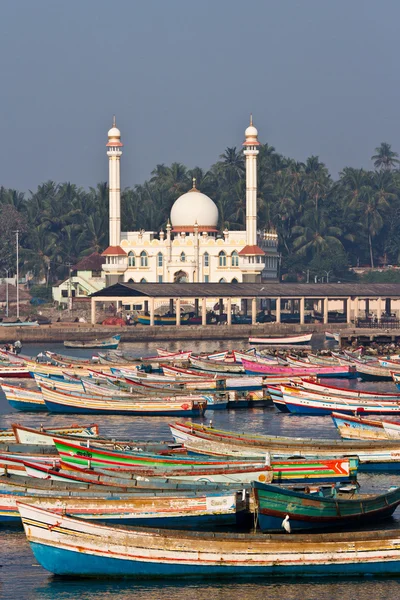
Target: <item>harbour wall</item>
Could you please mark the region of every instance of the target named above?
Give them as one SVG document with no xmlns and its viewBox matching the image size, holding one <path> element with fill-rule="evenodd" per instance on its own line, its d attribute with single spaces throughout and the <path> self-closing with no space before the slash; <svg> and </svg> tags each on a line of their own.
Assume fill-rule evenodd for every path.
<svg viewBox="0 0 400 600">
<path fill-rule="evenodd" d="M 326 325 L 319 323 L 301 325 L 297 324 L 278 324 L 274 323 L 251 325 L 235 325 L 179 326 L 116 326 L 94 325 L 86 323 L 56 323 L 49 325 L 43 325 L 35 327 L 0 327 L 0 343 L 13 342 L 19 339 L 22 343 L 54 342 L 100 339 L 109 337 L 120 333 L 122 342 L 136 342 L 194 340 L 228 340 L 235 339 L 242 340 L 250 337 L 281 336 L 310 332 L 323 335 L 326 330 L 340 331 L 343 340 L 350 341 L 355 338 L 368 342 L 383 338 L 387 341 L 400 341 L 400 330 L 370 329 L 362 329 L 351 327 L 346 324 L 332 324 Z"/>
</svg>

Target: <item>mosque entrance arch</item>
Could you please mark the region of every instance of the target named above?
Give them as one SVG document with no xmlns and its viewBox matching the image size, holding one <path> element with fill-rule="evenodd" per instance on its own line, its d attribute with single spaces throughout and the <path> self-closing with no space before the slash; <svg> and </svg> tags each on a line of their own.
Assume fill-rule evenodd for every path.
<svg viewBox="0 0 400 600">
<path fill-rule="evenodd" d="M 187 272 L 180 270 L 174 273 L 174 283 L 188 283 L 189 281 L 189 276 Z"/>
</svg>

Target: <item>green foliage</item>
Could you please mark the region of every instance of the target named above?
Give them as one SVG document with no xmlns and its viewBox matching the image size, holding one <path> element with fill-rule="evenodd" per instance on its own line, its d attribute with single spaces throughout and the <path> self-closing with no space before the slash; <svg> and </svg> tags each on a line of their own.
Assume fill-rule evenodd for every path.
<svg viewBox="0 0 400 600">
<path fill-rule="evenodd" d="M 360 279 L 362 283 L 400 283 L 400 270 L 386 269 L 382 271 L 378 271 L 368 272 L 362 275 Z"/>
<path fill-rule="evenodd" d="M 30 289 L 30 293 L 33 298 L 39 298 L 47 300 L 50 302 L 52 299 L 52 288 L 45 285 L 33 285 Z"/>
<path fill-rule="evenodd" d="M 400 165 L 397 154 L 386 141 L 376 148 L 372 158 L 376 171 L 344 167 L 337 180 L 333 180 L 326 167 L 317 156 L 311 156 L 303 163 L 283 156 L 268 144 L 261 145 L 258 163 L 258 229 L 277 230 L 282 258 L 281 270 L 284 280 L 305 280 L 307 271 L 311 281 L 315 276 L 325 278 L 328 271 L 330 280 L 351 280 L 349 265 L 397 264 L 400 259 Z M 14 230 L 22 230 L 20 259 L 22 271 L 29 271 L 46 286 L 67 275 L 69 266 L 90 253 L 104 250 L 108 244 L 108 188 L 106 182 L 86 190 L 68 182 L 59 184 L 48 180 L 26 196 L 15 190 L 0 188 L 0 269 L 13 268 L 15 261 Z M 225 150 L 208 171 L 197 167 L 190 169 L 179 163 L 157 165 L 146 183 L 122 190 L 121 218 L 123 231 L 142 229 L 156 231 L 166 227 L 172 205 L 179 196 L 192 188 L 194 177 L 196 187 L 215 201 L 219 209 L 220 229 L 243 229 L 245 225 L 245 163 L 242 150 L 232 147 Z"/>
</svg>

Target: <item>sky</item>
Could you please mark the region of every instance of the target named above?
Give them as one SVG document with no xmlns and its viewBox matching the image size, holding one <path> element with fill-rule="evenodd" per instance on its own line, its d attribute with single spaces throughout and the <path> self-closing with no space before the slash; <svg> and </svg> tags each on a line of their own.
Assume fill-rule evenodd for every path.
<svg viewBox="0 0 400 600">
<path fill-rule="evenodd" d="M 121 180 L 122 187 L 143 183 L 157 164 L 179 161 L 190 167 L 208 168 L 227 147 L 240 146 L 252 111 L 261 142 L 274 146 L 278 152 L 304 162 L 309 155 L 318 155 L 336 178 L 343 166 L 371 168 L 374 149 L 384 140 L 400 153 L 400 113 L 399 40 L 400 4 L 399 0 L 263 0 L 71 0 L 2 0 L 0 24 L 0 185 L 26 191 L 49 179 L 59 182 L 70 181 L 86 188 L 108 179 L 106 150 L 107 132 L 115 113 L 124 145 Z"/>
</svg>

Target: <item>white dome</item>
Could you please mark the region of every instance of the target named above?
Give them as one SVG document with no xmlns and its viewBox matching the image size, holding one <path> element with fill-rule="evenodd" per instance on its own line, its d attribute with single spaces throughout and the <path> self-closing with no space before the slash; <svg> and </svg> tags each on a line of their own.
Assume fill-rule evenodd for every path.
<svg viewBox="0 0 400 600">
<path fill-rule="evenodd" d="M 197 224 L 201 233 L 202 228 L 216 229 L 218 222 L 218 211 L 217 207 L 211 198 L 194 188 L 181 196 L 176 200 L 172 207 L 170 215 L 171 223 L 174 228 L 192 228 Z"/>
<path fill-rule="evenodd" d="M 120 130 L 117 127 L 113 126 L 108 132 L 108 137 L 111 138 L 120 138 L 121 136 Z"/>
<path fill-rule="evenodd" d="M 258 135 L 258 130 L 252 125 L 250 125 L 245 131 L 245 138 L 252 137 L 256 138 Z"/>
</svg>

